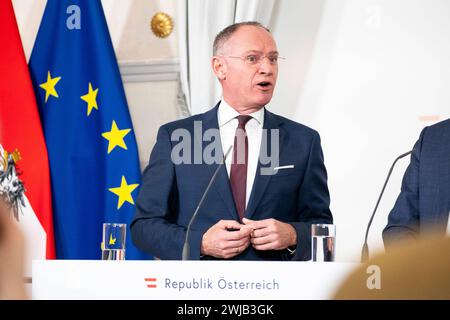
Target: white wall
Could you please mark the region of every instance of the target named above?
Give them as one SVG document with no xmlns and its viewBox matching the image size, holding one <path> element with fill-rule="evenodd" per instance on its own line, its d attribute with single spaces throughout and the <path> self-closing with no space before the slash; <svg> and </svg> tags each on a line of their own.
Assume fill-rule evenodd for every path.
<svg viewBox="0 0 450 320">
<path fill-rule="evenodd" d="M 283 0 L 277 2 L 277 10 L 272 22 L 273 34 L 278 41 L 280 53 L 288 58 L 280 68 L 280 77 L 276 94 L 271 104 L 272 109 L 314 128 L 320 132 L 329 176 L 329 185 L 337 232 L 338 260 L 358 260 L 363 239 L 365 228 L 392 161 L 398 155 L 411 149 L 424 126 L 450 116 L 450 0 Z M 398 194 L 403 173 L 409 162 L 409 158 L 399 163 L 383 198 L 369 238 L 369 245 L 373 250 L 382 250 L 381 232 L 387 221 L 387 216 Z"/>
</svg>

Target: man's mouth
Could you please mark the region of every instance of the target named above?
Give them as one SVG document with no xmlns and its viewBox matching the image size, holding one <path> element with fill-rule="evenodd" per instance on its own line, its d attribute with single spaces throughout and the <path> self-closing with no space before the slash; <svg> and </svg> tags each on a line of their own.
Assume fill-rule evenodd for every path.
<svg viewBox="0 0 450 320">
<path fill-rule="evenodd" d="M 272 87 L 272 83 L 268 81 L 263 81 L 258 83 L 257 82 L 257 86 L 263 90 L 267 90 L 271 88 Z"/>
</svg>

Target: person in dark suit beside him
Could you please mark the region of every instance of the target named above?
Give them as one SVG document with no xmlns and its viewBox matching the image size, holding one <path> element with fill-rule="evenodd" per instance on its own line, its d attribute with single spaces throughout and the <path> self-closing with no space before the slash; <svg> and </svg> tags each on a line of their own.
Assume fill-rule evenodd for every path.
<svg viewBox="0 0 450 320">
<path fill-rule="evenodd" d="M 257 22 L 244 22 L 228 26 L 216 36 L 213 47 L 212 68 L 222 87 L 222 99 L 210 111 L 166 124 L 160 127 L 149 163 L 143 174 L 141 189 L 136 202 L 137 211 L 131 225 L 133 242 L 141 249 L 161 259 L 181 259 L 188 224 L 215 171 L 219 167 L 218 173 L 191 227 L 187 241 L 190 247 L 188 259 L 281 260 L 309 260 L 311 256 L 311 223 L 332 223 L 326 169 L 324 163 L 319 134 L 312 129 L 268 111 L 265 107 L 271 100 L 277 79 L 280 56 L 275 42 L 269 30 Z M 228 149 L 230 154 L 221 166 Z"/>
<path fill-rule="evenodd" d="M 394 207 L 389 214 L 388 223 L 383 232 L 383 238 L 386 249 L 390 250 L 392 246 L 406 242 L 415 242 L 419 237 L 445 235 L 448 226 L 450 206 L 450 119 L 443 121 L 423 129 L 411 155 L 410 163 L 404 175 L 401 190 Z"/>
</svg>

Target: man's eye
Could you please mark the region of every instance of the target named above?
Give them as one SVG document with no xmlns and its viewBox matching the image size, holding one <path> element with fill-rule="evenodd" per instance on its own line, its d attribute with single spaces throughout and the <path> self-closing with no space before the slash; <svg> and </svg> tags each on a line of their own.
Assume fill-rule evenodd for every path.
<svg viewBox="0 0 450 320">
<path fill-rule="evenodd" d="M 272 57 L 268 57 L 270 62 L 272 63 L 276 63 L 278 59 L 278 57 L 276 56 L 270 56 Z"/>
<path fill-rule="evenodd" d="M 257 56 L 253 55 L 250 55 L 246 57 L 247 61 L 253 63 L 258 61 L 258 60 Z"/>
</svg>

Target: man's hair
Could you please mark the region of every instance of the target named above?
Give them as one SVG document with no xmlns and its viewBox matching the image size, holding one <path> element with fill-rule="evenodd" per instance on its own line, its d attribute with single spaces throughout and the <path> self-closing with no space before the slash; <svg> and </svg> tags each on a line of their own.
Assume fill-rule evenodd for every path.
<svg viewBox="0 0 450 320">
<path fill-rule="evenodd" d="M 216 35 L 213 45 L 213 55 L 216 55 L 223 45 L 240 27 L 245 26 L 252 26 L 259 27 L 264 29 L 270 33 L 270 30 L 257 21 L 247 21 L 245 22 L 241 22 L 230 25 L 225 28 Z"/>
</svg>

